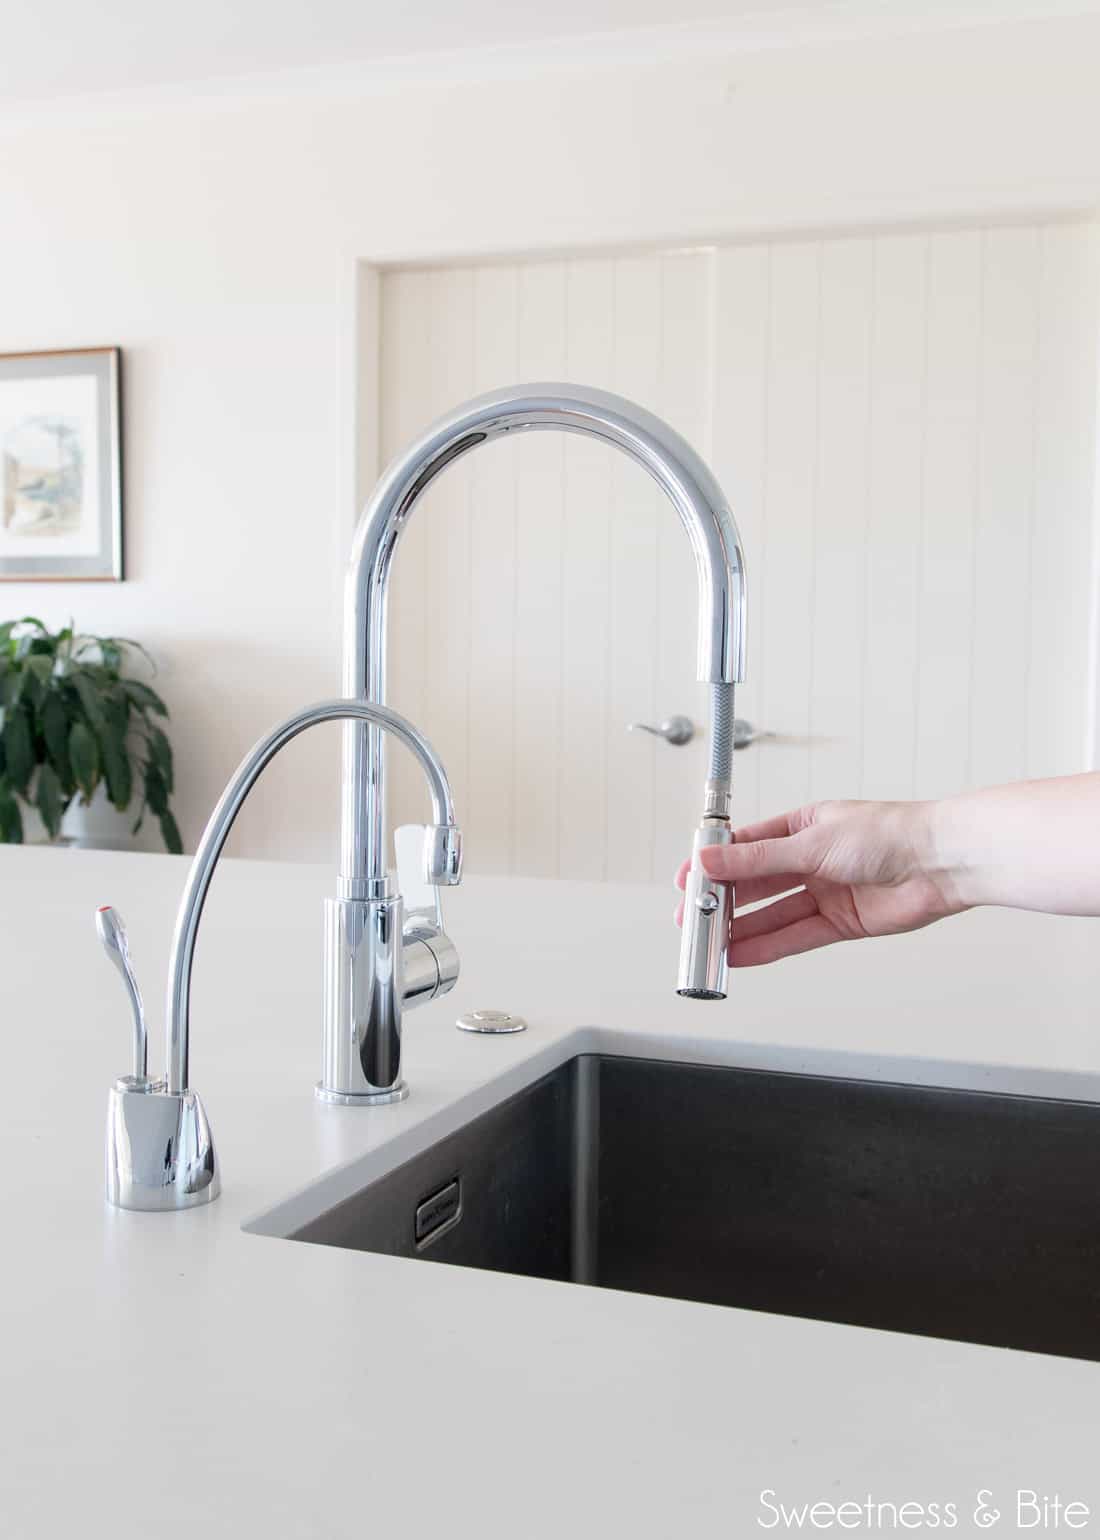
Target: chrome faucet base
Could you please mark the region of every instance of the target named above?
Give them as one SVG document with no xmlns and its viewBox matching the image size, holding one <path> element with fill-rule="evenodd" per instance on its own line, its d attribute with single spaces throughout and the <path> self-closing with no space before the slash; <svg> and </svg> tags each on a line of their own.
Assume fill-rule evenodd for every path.
<svg viewBox="0 0 1100 1540">
<path fill-rule="evenodd" d="M 403 906 L 401 897 L 393 894 L 373 899 L 328 898 L 324 902 L 324 952 L 321 1087 L 337 1097 L 350 1099 L 349 1104 L 391 1090 L 400 1078 L 402 981 L 401 970 Z"/>
<path fill-rule="evenodd" d="M 213 1202 L 220 1192 L 220 1175 L 210 1128 L 201 1100 L 195 1092 L 167 1093 L 163 1081 L 127 1075 L 116 1082 L 109 1092 L 106 1150 L 106 1199 L 116 1207 L 141 1211 L 173 1211 Z"/>
<path fill-rule="evenodd" d="M 359 1093 L 349 1093 L 330 1089 L 321 1082 L 317 1082 L 314 1094 L 318 1100 L 328 1105 L 361 1106 L 394 1104 L 406 1100 L 409 1094 L 409 1089 L 405 1080 L 398 1080 L 392 1087 Z"/>
</svg>

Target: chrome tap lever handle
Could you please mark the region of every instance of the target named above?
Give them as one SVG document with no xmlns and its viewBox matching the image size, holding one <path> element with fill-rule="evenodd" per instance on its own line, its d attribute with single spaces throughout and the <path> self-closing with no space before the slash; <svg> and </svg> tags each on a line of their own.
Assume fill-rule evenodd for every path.
<svg viewBox="0 0 1100 1540">
<path fill-rule="evenodd" d="M 133 1029 L 133 1056 L 132 1075 L 137 1080 L 146 1080 L 148 1066 L 147 1029 L 143 1002 L 133 969 L 126 932 L 120 914 L 110 905 L 100 905 L 96 912 L 96 928 L 99 939 L 107 955 L 122 976 L 127 992 L 131 1010 Z"/>
<path fill-rule="evenodd" d="M 456 949 L 444 930 L 439 886 L 455 881 L 451 873 L 461 862 L 461 848 L 448 849 L 441 836 L 453 833 L 442 826 L 403 825 L 394 831 L 398 889 L 403 901 L 403 1004 L 407 1010 L 450 991 L 459 976 L 459 957 Z"/>
<path fill-rule="evenodd" d="M 628 731 L 642 731 L 661 738 L 672 746 L 682 746 L 692 741 L 695 734 L 695 728 L 691 719 L 683 715 L 673 715 L 657 725 L 640 722 L 633 722 L 628 725 Z"/>
<path fill-rule="evenodd" d="M 410 824 L 397 827 L 393 835 L 397 872 L 397 888 L 403 900 L 404 918 L 403 927 L 406 935 L 415 930 L 425 930 L 435 935 L 443 931 L 441 900 L 438 887 L 428 879 L 425 870 L 424 848 L 425 828 L 421 825 Z"/>
<path fill-rule="evenodd" d="M 398 890 L 403 899 L 405 934 L 419 930 L 441 935 L 443 928 L 440 887 L 455 885 L 461 868 L 461 848 L 458 830 L 448 826 L 402 825 L 393 832 Z"/>
</svg>

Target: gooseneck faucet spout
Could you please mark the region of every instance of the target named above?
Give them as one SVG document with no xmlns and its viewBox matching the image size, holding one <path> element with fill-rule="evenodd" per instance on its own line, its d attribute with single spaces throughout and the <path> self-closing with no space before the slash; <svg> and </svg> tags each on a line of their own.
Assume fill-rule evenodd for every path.
<svg viewBox="0 0 1100 1540">
<path fill-rule="evenodd" d="M 239 766 L 210 817 L 191 865 L 179 906 L 170 959 L 166 1007 L 167 1081 L 147 1075 L 143 1016 L 134 1074 L 118 1078 L 109 1096 L 106 1153 L 106 1194 L 117 1207 L 144 1210 L 176 1210 L 208 1203 L 220 1193 L 220 1176 L 212 1135 L 201 1100 L 189 1084 L 190 991 L 195 942 L 208 889 L 223 847 L 244 801 L 271 758 L 303 731 L 325 721 L 355 719 L 396 736 L 417 758 L 429 785 L 434 822 L 423 829 L 421 882 L 432 887 L 457 884 L 461 873 L 461 845 L 448 778 L 432 747 L 410 722 L 395 712 L 369 702 L 334 699 L 301 709 L 258 742 Z M 418 913 L 416 930 L 405 943 L 409 961 L 389 979 L 390 1005 L 399 1032 L 402 988 L 407 987 L 416 1003 L 450 987 L 458 967 L 449 963 L 447 938 Z M 110 905 L 97 910 L 97 931 L 113 962 L 121 966 L 135 1013 L 140 1016 L 140 1001 L 122 928 Z M 387 886 L 381 909 L 401 934 L 402 899 Z"/>
<path fill-rule="evenodd" d="M 504 389 L 478 397 L 437 422 L 386 470 L 359 520 L 345 592 L 344 691 L 350 697 L 382 702 L 386 693 L 386 617 L 388 582 L 399 537 L 420 496 L 442 471 L 476 446 L 512 433 L 545 430 L 567 431 L 594 437 L 625 452 L 656 480 L 678 514 L 695 554 L 698 583 L 698 678 L 713 685 L 710 789 L 704 806 L 723 816 L 728 815 L 732 711 L 731 687 L 743 679 L 746 635 L 744 558 L 734 517 L 711 471 L 685 440 L 655 415 L 614 394 L 569 384 L 537 384 Z M 385 871 L 385 794 L 381 736 L 373 729 L 356 724 L 345 728 L 340 893 L 346 899 L 367 899 Z"/>
<path fill-rule="evenodd" d="M 424 880 L 433 885 L 458 883 L 461 869 L 461 847 L 449 782 L 442 764 L 426 739 L 402 716 L 379 705 L 338 699 L 316 704 L 293 715 L 256 744 L 236 771 L 211 815 L 195 855 L 180 904 L 169 963 L 169 982 L 166 1006 L 168 1089 L 175 1094 L 186 1089 L 188 1083 L 190 986 L 195 941 L 209 885 L 223 847 L 243 803 L 268 762 L 290 741 L 308 728 L 327 721 L 356 719 L 397 737 L 416 756 L 428 781 L 435 824 L 426 828 Z"/>
</svg>

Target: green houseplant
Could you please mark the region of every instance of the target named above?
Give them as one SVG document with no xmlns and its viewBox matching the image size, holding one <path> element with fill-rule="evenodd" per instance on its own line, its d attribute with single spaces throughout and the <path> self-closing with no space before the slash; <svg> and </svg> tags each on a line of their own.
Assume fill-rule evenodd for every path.
<svg viewBox="0 0 1100 1540">
<path fill-rule="evenodd" d="M 169 805 L 174 783 L 171 745 L 156 719 L 167 719 L 168 711 L 160 696 L 145 682 L 126 674 L 132 655 L 140 656 L 156 672 L 145 650 L 135 641 L 76 633 L 71 625 L 55 633 L 33 616 L 0 625 L 0 842 L 23 842 L 23 824 L 20 801 L 36 809 L 51 839 L 57 838 L 65 813 L 76 796 L 89 803 L 102 780 L 110 803 L 120 812 L 137 805 L 133 834 L 139 831 L 147 812 L 157 819 L 166 848 L 175 854 L 183 851 L 179 830 Z"/>
</svg>

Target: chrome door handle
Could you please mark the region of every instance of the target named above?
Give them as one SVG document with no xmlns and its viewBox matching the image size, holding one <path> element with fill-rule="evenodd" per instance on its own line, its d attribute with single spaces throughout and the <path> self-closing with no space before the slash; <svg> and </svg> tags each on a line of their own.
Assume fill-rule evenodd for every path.
<svg viewBox="0 0 1100 1540">
<path fill-rule="evenodd" d="M 641 731 L 660 737 L 673 746 L 682 746 L 690 742 L 695 734 L 694 724 L 688 717 L 681 715 L 673 715 L 657 725 L 640 722 L 633 722 L 628 725 L 628 731 Z"/>
<path fill-rule="evenodd" d="M 733 724 L 733 749 L 742 750 L 764 739 L 770 739 L 776 736 L 773 731 L 759 730 L 750 722 L 744 719 L 736 718 Z"/>
</svg>

